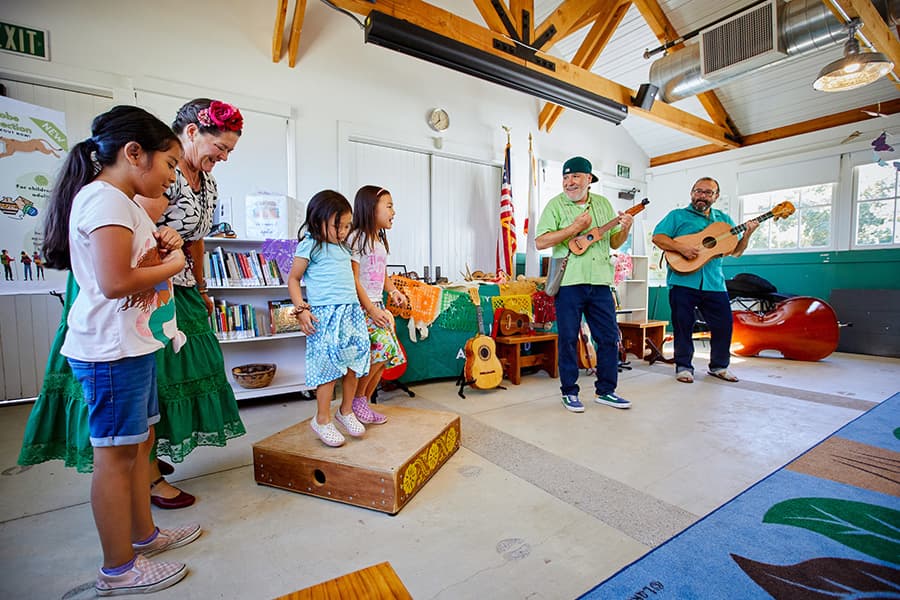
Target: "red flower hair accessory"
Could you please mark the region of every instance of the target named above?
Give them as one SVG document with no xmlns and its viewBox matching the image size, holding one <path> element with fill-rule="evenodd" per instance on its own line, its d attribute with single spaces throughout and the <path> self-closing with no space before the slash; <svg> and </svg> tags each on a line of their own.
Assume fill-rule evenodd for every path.
<svg viewBox="0 0 900 600">
<path fill-rule="evenodd" d="M 208 108 L 203 109 L 199 111 L 197 117 L 200 124 L 206 127 L 215 127 L 221 130 L 240 132 L 242 130 L 243 118 L 239 110 L 233 105 L 215 100 L 213 100 Z"/>
</svg>

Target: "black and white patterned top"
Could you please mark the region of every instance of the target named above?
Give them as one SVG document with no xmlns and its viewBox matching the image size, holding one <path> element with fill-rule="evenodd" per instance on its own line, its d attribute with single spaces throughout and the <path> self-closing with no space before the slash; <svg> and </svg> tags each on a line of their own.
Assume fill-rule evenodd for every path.
<svg viewBox="0 0 900 600">
<path fill-rule="evenodd" d="M 180 234 L 185 243 L 201 239 L 208 235 L 212 227 L 212 222 L 218 195 L 215 179 L 209 174 L 201 171 L 199 174 L 201 183 L 199 191 L 194 191 L 179 167 L 176 167 L 176 180 L 165 194 L 169 201 L 168 206 L 157 225 L 170 226 Z M 174 285 L 192 287 L 197 283 L 193 274 L 191 257 L 185 252 L 187 260 L 185 270 L 172 278 Z"/>
</svg>

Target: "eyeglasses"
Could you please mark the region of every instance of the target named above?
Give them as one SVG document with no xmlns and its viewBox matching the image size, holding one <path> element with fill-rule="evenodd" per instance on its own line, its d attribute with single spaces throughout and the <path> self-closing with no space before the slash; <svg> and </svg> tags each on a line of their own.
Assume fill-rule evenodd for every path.
<svg viewBox="0 0 900 600">
<path fill-rule="evenodd" d="M 710 197 L 715 196 L 718 192 L 715 190 L 701 189 L 696 188 L 691 190 L 692 194 L 695 194 Z"/>
</svg>

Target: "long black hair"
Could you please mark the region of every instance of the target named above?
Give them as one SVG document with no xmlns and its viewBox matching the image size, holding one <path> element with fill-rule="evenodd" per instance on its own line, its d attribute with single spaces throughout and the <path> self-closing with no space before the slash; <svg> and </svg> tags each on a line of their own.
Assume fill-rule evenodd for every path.
<svg viewBox="0 0 900 600">
<path fill-rule="evenodd" d="M 374 248 L 376 240 L 383 243 L 387 252 L 390 252 L 385 230 L 377 227 L 375 216 L 378 203 L 382 196 L 390 194 L 385 188 L 371 185 L 365 185 L 359 189 L 355 197 L 352 224 L 352 238 L 351 246 L 353 250 L 362 253 L 371 252 Z"/>
<path fill-rule="evenodd" d="M 339 192 L 332 190 L 324 190 L 315 194 L 310 200 L 307 206 L 305 221 L 298 230 L 298 240 L 303 239 L 304 235 L 309 235 L 315 242 L 311 252 L 317 251 L 327 240 L 327 225 L 334 225 L 336 229 L 343 214 L 352 212 L 349 201 Z"/>
<path fill-rule="evenodd" d="M 123 147 L 130 142 L 137 142 L 147 154 L 170 149 L 172 144 L 180 144 L 176 135 L 167 125 L 145 110 L 136 106 L 120 105 L 94 118 L 91 129 L 92 136 L 73 146 L 65 160 L 50 198 L 44 222 L 44 236 L 42 248 L 46 266 L 57 269 L 71 269 L 69 242 L 69 221 L 73 200 L 80 189 L 92 181 L 103 168 L 115 164 Z"/>
</svg>

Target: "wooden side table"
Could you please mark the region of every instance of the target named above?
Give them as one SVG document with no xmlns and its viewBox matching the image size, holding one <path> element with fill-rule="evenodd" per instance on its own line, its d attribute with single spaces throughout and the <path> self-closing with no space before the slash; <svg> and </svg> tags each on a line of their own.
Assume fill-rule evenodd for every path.
<svg viewBox="0 0 900 600">
<path fill-rule="evenodd" d="M 536 366 L 545 371 L 552 377 L 558 377 L 558 345 L 556 333 L 535 333 L 534 334 L 507 336 L 497 336 L 495 340 L 497 348 L 497 355 L 504 367 L 505 373 L 512 384 L 518 385 L 521 380 L 521 367 Z M 531 355 L 521 355 L 522 345 L 531 343 L 534 351 Z"/>
<path fill-rule="evenodd" d="M 658 348 L 662 348 L 665 332 L 665 328 L 669 321 L 654 321 L 619 322 L 618 324 L 622 335 L 622 343 L 626 353 L 631 353 L 641 359 L 645 358 L 650 350 L 647 340 L 651 340 Z"/>
</svg>

